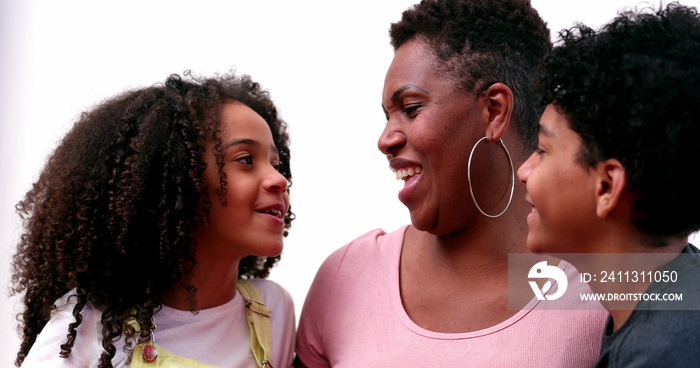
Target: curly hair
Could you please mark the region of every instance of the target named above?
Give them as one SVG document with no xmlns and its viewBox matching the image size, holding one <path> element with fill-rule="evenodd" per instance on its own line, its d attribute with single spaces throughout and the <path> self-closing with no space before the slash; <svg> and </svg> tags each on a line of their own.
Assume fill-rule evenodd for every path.
<svg viewBox="0 0 700 368">
<path fill-rule="evenodd" d="M 73 289 L 77 299 L 73 314 L 76 320 L 67 327 L 68 338 L 61 348 L 61 356 L 67 357 L 73 347 L 81 310 L 89 303 L 104 310 L 100 367 L 110 367 L 115 353 L 114 342 L 125 333 L 124 321 L 130 312 L 137 309 L 139 324 L 146 327 L 162 305 L 164 294 L 176 284 L 185 285 L 192 310 L 196 304 L 196 289 L 190 283 L 195 251 L 194 230 L 206 223 L 212 200 L 224 200 L 226 180 L 220 131 L 222 103 L 232 100 L 243 103 L 259 114 L 268 123 L 280 157 L 280 171 L 291 184 L 289 141 L 286 123 L 280 119 L 268 92 L 246 75 L 237 76 L 233 73 L 200 80 L 186 72 L 184 77 L 172 74 L 164 83 L 123 93 L 101 103 L 90 111 L 83 113 L 49 159 L 38 180 L 17 207 L 24 227 L 13 262 L 13 294 L 23 293 L 24 310 L 19 319 L 23 337 L 15 365 L 20 366 L 51 314 L 53 302 Z M 267 277 L 270 269 L 280 257 L 244 257 L 239 266 L 239 277 Z M 218 184 L 203 181 L 205 143 L 213 141 L 219 176 Z M 285 217 L 285 237 L 295 215 L 290 210 Z M 208 198 L 209 185 L 217 185 L 217 198 Z"/>
<path fill-rule="evenodd" d="M 391 43 L 395 50 L 408 41 L 415 39 L 423 41 L 433 50 L 439 63 L 437 70 L 449 76 L 463 92 L 481 93 L 494 83 L 501 82 L 509 86 L 514 94 L 513 113 L 517 133 L 526 147 L 533 148 L 537 141 L 537 124 L 542 110 L 535 109 L 530 82 L 532 73 L 540 64 L 552 47 L 548 28 L 528 0 L 424 0 L 404 12 L 400 21 L 392 24 L 389 31 Z"/>
<path fill-rule="evenodd" d="M 552 103 L 566 116 L 569 126 L 581 136 L 583 142 L 578 161 L 586 168 L 609 158 L 616 158 L 624 165 L 628 178 L 627 189 L 634 194 L 633 223 L 643 232 L 649 235 L 653 244 L 663 245 L 665 236 L 686 236 L 700 228 L 700 195 L 692 173 L 700 157 L 700 41 L 700 20 L 697 9 L 672 3 L 662 10 L 647 8 L 622 13 L 598 32 L 582 24 L 561 32 L 559 42 L 543 66 L 537 88 L 540 106 Z"/>
</svg>

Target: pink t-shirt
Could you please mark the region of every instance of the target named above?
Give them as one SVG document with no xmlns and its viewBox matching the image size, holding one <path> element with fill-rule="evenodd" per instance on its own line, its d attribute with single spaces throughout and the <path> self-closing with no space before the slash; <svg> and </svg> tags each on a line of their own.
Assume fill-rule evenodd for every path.
<svg viewBox="0 0 700 368">
<path fill-rule="evenodd" d="M 500 368 L 513 367 L 592 367 L 598 355 L 607 312 L 600 310 L 591 311 L 571 310 L 561 311 L 523 310 L 501 323 L 483 330 L 465 333 L 439 333 L 426 330 L 413 323 L 403 308 L 399 288 L 399 262 L 406 226 L 389 234 L 379 230 L 371 231 L 333 253 L 320 268 L 307 296 L 300 319 L 297 340 L 297 356 L 309 368 L 326 367 L 496 367 Z"/>
</svg>

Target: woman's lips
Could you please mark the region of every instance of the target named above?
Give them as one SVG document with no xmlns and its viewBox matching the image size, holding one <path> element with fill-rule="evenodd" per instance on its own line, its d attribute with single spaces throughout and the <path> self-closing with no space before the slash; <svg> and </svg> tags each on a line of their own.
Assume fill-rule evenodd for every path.
<svg viewBox="0 0 700 368">
<path fill-rule="evenodd" d="M 404 176 L 402 178 L 404 181 L 404 185 L 399 192 L 399 199 L 403 204 L 408 204 L 409 199 L 412 195 L 413 192 L 416 187 L 422 176 L 422 170 L 419 170 L 419 173 L 414 170 L 413 174 Z"/>
<path fill-rule="evenodd" d="M 398 180 L 407 180 L 411 177 L 422 172 L 422 167 L 417 165 L 412 165 L 400 168 L 395 171 L 397 181 Z"/>
</svg>

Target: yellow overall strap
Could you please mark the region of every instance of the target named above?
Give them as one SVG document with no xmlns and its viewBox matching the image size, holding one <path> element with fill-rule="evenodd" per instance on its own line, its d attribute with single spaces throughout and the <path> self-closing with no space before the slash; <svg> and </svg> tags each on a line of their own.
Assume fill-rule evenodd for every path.
<svg viewBox="0 0 700 368">
<path fill-rule="evenodd" d="M 170 351 L 162 347 L 155 343 L 155 337 L 153 333 L 156 327 L 154 321 L 152 321 L 151 341 L 143 343 L 137 342 L 133 348 L 129 366 L 131 368 L 220 368 L 217 366 L 200 363 L 195 360 L 176 355 Z M 134 330 L 136 336 L 141 332 L 141 328 L 135 317 L 129 317 L 125 322 L 128 325 Z M 135 309 L 131 314 L 135 316 L 136 312 Z M 134 338 L 138 341 L 138 337 Z"/>
<path fill-rule="evenodd" d="M 247 319 L 251 336 L 251 349 L 257 363 L 260 368 L 273 368 L 271 363 L 272 359 L 272 340 L 270 322 L 271 311 L 265 305 L 258 291 L 250 281 L 245 279 L 239 279 L 237 283 L 237 288 L 244 300 L 247 312 Z"/>
</svg>

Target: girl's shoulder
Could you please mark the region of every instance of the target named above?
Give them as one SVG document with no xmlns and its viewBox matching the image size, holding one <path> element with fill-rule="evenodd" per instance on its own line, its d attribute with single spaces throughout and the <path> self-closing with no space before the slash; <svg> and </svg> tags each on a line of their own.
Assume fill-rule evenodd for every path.
<svg viewBox="0 0 700 368">
<path fill-rule="evenodd" d="M 282 286 L 274 281 L 267 279 L 259 279 L 256 278 L 247 280 L 253 284 L 260 294 L 265 304 L 269 307 L 273 304 L 284 304 L 293 305 L 293 301 L 290 293 Z"/>
<path fill-rule="evenodd" d="M 59 354 L 61 345 L 66 343 L 69 330 L 69 325 L 75 322 L 74 309 L 77 303 L 76 290 L 71 290 L 56 301 L 51 317 L 38 336 L 22 366 L 23 367 L 43 367 L 47 366 L 60 367 L 96 366 L 103 349 L 101 344 L 102 336 L 102 327 L 101 323 L 102 311 L 87 303 L 84 308 L 80 311 L 81 321 L 76 330 L 75 343 L 68 358 L 61 358 Z M 117 348 L 116 355 L 112 362 L 116 367 L 123 366 L 127 357 L 122 348 Z"/>
</svg>

